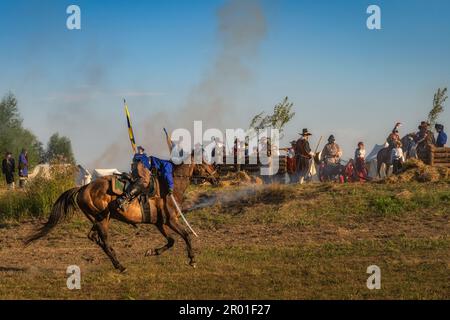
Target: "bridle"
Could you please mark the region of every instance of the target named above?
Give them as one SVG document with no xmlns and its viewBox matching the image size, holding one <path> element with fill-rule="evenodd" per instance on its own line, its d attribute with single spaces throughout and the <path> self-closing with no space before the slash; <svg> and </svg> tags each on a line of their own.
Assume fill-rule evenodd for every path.
<svg viewBox="0 0 450 320">
<path fill-rule="evenodd" d="M 214 177 L 217 173 L 217 171 L 215 168 L 211 173 L 207 173 L 209 174 L 208 176 L 200 175 L 186 175 L 174 174 L 173 177 L 176 178 L 176 177 L 181 178 L 189 178 L 190 180 L 197 179 L 203 179 L 216 178 Z"/>
</svg>

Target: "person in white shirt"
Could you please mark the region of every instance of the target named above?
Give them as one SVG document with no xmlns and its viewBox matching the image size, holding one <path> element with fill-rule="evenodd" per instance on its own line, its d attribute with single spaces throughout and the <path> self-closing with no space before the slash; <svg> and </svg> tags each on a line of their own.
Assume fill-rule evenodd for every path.
<svg viewBox="0 0 450 320">
<path fill-rule="evenodd" d="M 366 152 L 365 147 L 363 142 L 358 142 L 358 147 L 355 151 L 355 168 L 357 173 L 359 177 L 363 179 L 367 179 L 368 174 L 367 170 L 365 166 L 365 160 Z"/>
<path fill-rule="evenodd" d="M 393 174 L 397 174 L 401 173 L 402 169 L 402 165 L 404 161 L 404 156 L 403 151 L 401 147 L 401 142 L 397 141 L 391 153 L 391 162 L 393 165 Z"/>
</svg>

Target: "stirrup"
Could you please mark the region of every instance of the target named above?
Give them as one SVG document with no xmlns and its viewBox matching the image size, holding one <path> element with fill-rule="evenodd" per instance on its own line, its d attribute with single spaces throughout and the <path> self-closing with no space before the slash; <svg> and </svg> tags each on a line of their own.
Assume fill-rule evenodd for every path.
<svg viewBox="0 0 450 320">
<path fill-rule="evenodd" d="M 129 204 L 129 200 L 125 198 L 117 198 L 116 200 L 118 204 L 118 208 L 122 210 L 125 210 Z"/>
</svg>

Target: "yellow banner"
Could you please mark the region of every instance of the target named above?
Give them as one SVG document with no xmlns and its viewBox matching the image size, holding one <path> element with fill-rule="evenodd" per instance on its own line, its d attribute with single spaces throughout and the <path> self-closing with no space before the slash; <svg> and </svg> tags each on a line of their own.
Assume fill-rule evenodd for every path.
<svg viewBox="0 0 450 320">
<path fill-rule="evenodd" d="M 134 135 L 131 122 L 129 110 L 125 100 L 124 99 L 125 110 L 127 121 L 128 130 L 130 142 L 134 153 L 136 153 L 136 144 Z"/>
</svg>

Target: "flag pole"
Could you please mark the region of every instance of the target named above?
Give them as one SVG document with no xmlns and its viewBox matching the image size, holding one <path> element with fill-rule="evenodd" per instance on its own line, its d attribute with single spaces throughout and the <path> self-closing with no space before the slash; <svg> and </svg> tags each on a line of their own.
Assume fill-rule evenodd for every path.
<svg viewBox="0 0 450 320">
<path fill-rule="evenodd" d="M 165 132 L 167 147 L 168 145 L 169 153 L 171 154 L 173 146 L 171 139 L 169 136 L 167 131 L 166 128 L 163 128 L 164 134 Z"/>
<path fill-rule="evenodd" d="M 131 119 L 127 104 L 126 99 L 123 99 L 124 103 L 124 107 L 127 120 L 127 124 L 129 137 L 132 149 L 134 154 L 136 154 L 136 145 L 135 138 L 132 126 Z"/>
</svg>

